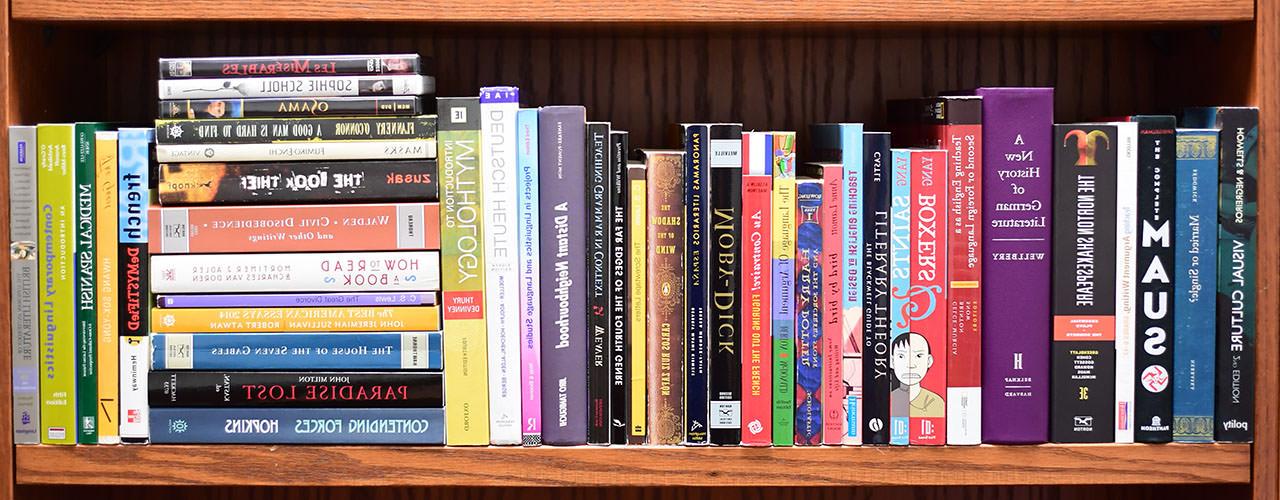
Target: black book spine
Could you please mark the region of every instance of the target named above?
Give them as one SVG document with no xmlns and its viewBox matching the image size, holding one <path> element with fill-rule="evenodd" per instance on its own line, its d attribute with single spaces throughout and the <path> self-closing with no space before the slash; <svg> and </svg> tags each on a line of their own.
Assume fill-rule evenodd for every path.
<svg viewBox="0 0 1280 500">
<path fill-rule="evenodd" d="M 627 349 L 629 337 L 626 309 L 627 300 L 626 291 L 627 280 L 626 237 L 627 152 L 629 147 L 629 134 L 624 131 L 612 131 L 610 135 L 610 206 L 612 215 L 610 249 L 611 267 L 611 299 L 612 303 L 611 320 L 611 359 L 610 410 L 611 440 L 612 444 L 627 444 L 629 435 L 628 416 L 629 362 Z"/>
<path fill-rule="evenodd" d="M 711 237 L 708 242 L 712 254 L 710 276 L 710 296 L 708 313 L 710 317 L 709 416 L 710 440 L 713 445 L 739 445 L 741 441 L 742 374 L 740 336 L 741 315 L 740 296 L 740 265 L 742 197 L 741 187 L 742 167 L 742 127 L 736 124 L 716 124 L 710 126 L 707 153 L 710 177 L 710 220 Z"/>
<path fill-rule="evenodd" d="M 612 216 L 610 195 L 611 175 L 610 124 L 601 122 L 587 122 L 587 161 L 588 257 L 587 276 L 588 282 L 587 323 L 589 335 L 588 390 L 588 444 L 607 444 L 611 443 L 610 408 L 611 382 L 612 278 L 612 258 L 610 251 Z"/>
<path fill-rule="evenodd" d="M 1174 297 L 1173 282 L 1173 237 L 1175 200 L 1176 120 L 1173 116 L 1139 116 L 1133 118 L 1138 124 L 1138 216 L 1139 244 L 1137 251 L 1139 280 L 1137 287 L 1139 301 L 1135 325 L 1138 336 L 1135 367 L 1136 386 L 1134 404 L 1135 442 L 1172 442 L 1173 401 Z"/>
<path fill-rule="evenodd" d="M 367 117 L 361 118 L 297 117 L 293 118 L 160 120 L 156 125 L 156 140 L 159 145 L 178 144 L 247 144 L 302 141 L 393 140 L 434 139 L 436 135 L 436 115 L 410 117 Z"/>
<path fill-rule="evenodd" d="M 422 69 L 421 58 L 418 54 L 381 54 L 373 55 L 276 56 L 218 57 L 196 58 L 163 58 L 159 60 L 159 74 L 161 79 L 239 77 L 306 76 L 356 75 L 407 74 L 419 73 Z"/>
<path fill-rule="evenodd" d="M 696 124 L 683 127 L 685 182 L 686 256 L 685 275 L 687 295 L 686 299 L 685 380 L 685 428 L 684 443 L 690 445 L 707 445 L 709 441 L 708 417 L 709 387 L 708 364 L 709 334 L 708 310 L 710 266 L 708 210 L 710 189 L 707 177 L 707 149 L 709 126 Z"/>
<path fill-rule="evenodd" d="M 443 377 L 442 373 L 412 372 L 208 372 L 182 370 L 178 371 L 151 371 L 148 376 L 148 399 L 150 407 L 289 408 L 443 408 Z"/>
<path fill-rule="evenodd" d="M 419 96 L 389 96 L 383 97 L 276 98 L 242 99 L 211 99 L 165 100 L 159 101 L 158 118 L 163 119 L 207 119 L 301 117 L 402 116 L 416 116 L 428 112 Z"/>
<path fill-rule="evenodd" d="M 864 199 L 863 214 L 864 226 L 862 298 L 863 302 L 863 412 L 861 421 L 864 445 L 886 445 L 890 443 L 889 415 L 890 411 L 889 342 L 890 328 L 889 269 L 891 188 L 890 171 L 890 134 L 885 132 L 864 132 L 863 167 Z"/>
<path fill-rule="evenodd" d="M 1117 153 L 1121 146 L 1116 127 L 1101 125 L 1055 125 L 1053 240 L 1051 305 L 1053 317 L 1050 438 L 1055 442 L 1114 442 L 1116 393 L 1115 367 L 1116 303 L 1116 247 Z"/>
<path fill-rule="evenodd" d="M 333 203 L 439 201 L 438 170 L 436 160 L 272 162 L 250 163 L 176 163 L 159 165 L 158 197 L 161 205 L 234 204 L 276 204 L 302 202 L 326 202 Z"/>
</svg>

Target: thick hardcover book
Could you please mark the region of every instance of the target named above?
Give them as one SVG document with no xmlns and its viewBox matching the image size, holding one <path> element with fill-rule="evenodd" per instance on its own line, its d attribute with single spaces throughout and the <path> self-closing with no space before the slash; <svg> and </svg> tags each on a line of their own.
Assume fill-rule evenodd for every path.
<svg viewBox="0 0 1280 500">
<path fill-rule="evenodd" d="M 542 423 L 541 394 L 541 315 L 539 197 L 538 115 L 537 109 L 520 109 L 517 114 L 517 134 L 514 146 L 517 151 L 516 209 L 517 215 L 516 231 L 518 262 L 518 292 L 520 351 L 520 379 L 522 443 L 526 446 L 536 446 L 541 444 Z"/>
<path fill-rule="evenodd" d="M 1048 441 L 1051 316 L 1049 311 L 1052 202 L 1052 158 L 1053 88 L 978 88 L 974 93 L 983 97 L 981 191 L 982 263 L 981 286 L 981 338 L 982 407 L 979 415 L 1019 415 L 1018 419 L 982 418 L 981 438 L 987 443 L 1032 444 Z"/>
<path fill-rule="evenodd" d="M 861 381 L 847 381 L 846 385 L 860 383 L 860 412 L 855 412 L 846 398 L 847 425 L 860 428 L 861 444 L 884 445 L 890 444 L 890 408 L 891 380 L 889 360 L 890 334 L 890 217 L 892 200 L 890 134 L 885 132 L 864 132 L 862 143 L 862 183 L 859 189 L 864 194 L 861 206 L 863 226 L 860 246 L 862 271 L 860 294 L 861 305 L 860 332 L 856 333 L 861 342 L 859 349 L 862 355 L 854 372 L 861 374 Z M 846 346 L 845 373 L 849 373 L 849 346 Z"/>
<path fill-rule="evenodd" d="M 97 256 L 98 252 L 96 226 L 96 133 L 106 127 L 99 123 L 76 123 L 74 131 L 75 222 L 76 250 L 75 257 L 76 381 L 76 408 L 78 431 L 77 440 L 78 444 L 98 444 L 98 379 Z"/>
<path fill-rule="evenodd" d="M 280 333 L 158 334 L 151 336 L 151 370 L 441 370 L 443 365 L 441 332 L 406 332 L 402 333 L 319 333 L 304 335 Z"/>
<path fill-rule="evenodd" d="M 612 340 L 613 313 L 612 292 L 612 257 L 610 248 L 613 218 L 610 193 L 611 171 L 610 123 L 604 122 L 587 122 L 584 147 L 587 155 L 586 199 L 588 212 L 587 225 L 587 307 L 586 322 L 589 338 L 589 359 L 587 371 L 588 397 L 588 444 L 608 445 L 611 441 L 611 430 Z"/>
<path fill-rule="evenodd" d="M 350 117 L 207 119 L 156 120 L 156 144 L 247 144 L 322 141 L 397 140 L 427 139 L 436 137 L 436 115 L 408 117 Z"/>
<path fill-rule="evenodd" d="M 150 336 L 120 336 L 119 341 L 120 371 L 119 430 L 121 441 L 127 444 L 147 443 L 149 435 L 149 407 L 147 395 L 147 374 L 150 367 Z"/>
<path fill-rule="evenodd" d="M 1137 218 L 1138 222 L 1137 271 L 1137 309 L 1135 329 L 1138 333 L 1134 374 L 1137 385 L 1134 401 L 1135 442 L 1168 442 L 1172 440 L 1173 404 L 1174 319 L 1175 312 L 1173 274 L 1174 251 L 1176 154 L 1176 119 L 1172 116 L 1134 116 L 1129 119 L 1138 123 L 1138 141 Z"/>
<path fill-rule="evenodd" d="M 198 163 L 160 164 L 158 190 L 160 205 L 227 204 L 280 204 L 301 202 L 340 203 L 373 202 L 423 202 L 438 201 L 440 191 L 436 160 L 405 161 L 283 162 L 273 163 Z"/>
<path fill-rule="evenodd" d="M 435 94 L 435 82 L 433 77 L 418 75 L 389 75 L 385 76 L 305 76 L 283 77 L 222 77 L 181 80 L 158 80 L 158 94 L 161 100 L 187 99 L 225 99 L 248 98 L 381 96 L 417 96 Z"/>
<path fill-rule="evenodd" d="M 610 440 L 612 444 L 626 444 L 628 440 L 627 414 L 629 410 L 628 400 L 627 353 L 628 341 L 627 300 L 626 293 L 628 272 L 626 257 L 627 209 L 627 160 L 629 144 L 629 134 L 624 131 L 610 131 L 610 184 L 609 188 L 611 215 L 609 251 L 611 262 L 610 283 L 611 287 L 610 348 L 611 375 L 610 382 Z"/>
<path fill-rule="evenodd" d="M 151 439 L 155 444 L 219 444 L 226 443 L 249 444 L 412 444 L 438 445 L 444 444 L 445 431 L 444 427 L 445 411 L 438 408 L 359 408 L 355 409 L 301 408 L 159 408 L 152 410 Z"/>
<path fill-rule="evenodd" d="M 76 342 L 74 261 L 76 244 L 75 215 L 74 124 L 41 124 L 37 128 L 38 159 L 36 163 L 40 228 L 37 253 L 40 261 L 39 294 L 40 300 L 41 370 L 43 374 L 40 385 L 41 402 L 40 419 L 42 444 L 75 444 L 77 440 L 76 397 L 77 364 L 75 346 Z"/>
<path fill-rule="evenodd" d="M 269 98 L 247 99 L 197 99 L 163 100 L 158 104 L 158 118 L 163 119 L 204 119 L 249 118 L 306 117 L 320 116 L 341 117 L 366 116 L 417 116 L 426 111 L 419 96 L 399 96 L 395 97 L 342 97 L 320 98 Z"/>
<path fill-rule="evenodd" d="M 1139 244 L 1138 195 L 1138 131 L 1137 124 L 1129 122 L 1116 123 L 1117 135 L 1115 141 L 1117 150 L 1116 201 L 1115 344 L 1116 355 L 1114 373 L 1116 388 L 1116 399 L 1114 411 L 1117 443 L 1134 443 L 1134 405 L 1135 383 L 1134 378 L 1137 335 L 1135 327 L 1139 311 L 1137 282 L 1139 273 L 1137 252 Z"/>
<path fill-rule="evenodd" d="M 1254 425 L 1256 318 L 1257 304 L 1256 291 L 1258 190 L 1258 108 L 1200 108 L 1188 110 L 1184 118 L 1184 126 L 1214 128 L 1220 129 L 1219 149 L 1217 261 L 1217 335 L 1215 437 L 1217 441 L 1246 442 L 1253 440 Z"/>
<path fill-rule="evenodd" d="M 740 124 L 712 124 L 709 128 L 706 163 L 709 168 L 710 193 L 708 219 L 711 232 L 708 242 L 712 257 L 707 263 L 711 268 L 709 289 L 708 332 L 710 339 L 708 424 L 710 428 L 710 442 L 714 445 L 738 445 L 741 441 L 742 350 L 740 340 L 742 312 L 740 293 L 741 268 L 740 263 L 742 200 L 742 128 Z"/>
<path fill-rule="evenodd" d="M 149 250 L 153 254 L 192 253 L 245 253 L 337 251 L 422 250 L 440 250 L 439 203 L 427 203 L 303 205 L 260 206 L 150 207 L 148 220 L 152 237 Z"/>
<path fill-rule="evenodd" d="M 176 144 L 160 145 L 156 147 L 157 160 L 163 162 L 238 162 L 372 160 L 408 160 L 434 158 L 436 151 L 435 139 L 411 139 L 404 140 L 320 141 L 279 143 L 219 144 Z"/>
<path fill-rule="evenodd" d="M 709 321 L 708 314 L 710 281 L 712 277 L 709 213 L 711 187 L 707 163 L 709 158 L 709 124 L 684 124 L 682 128 L 684 155 L 685 264 L 686 319 L 685 358 L 685 422 L 684 442 L 690 445 L 705 445 L 709 443 L 708 414 L 709 390 Z"/>
<path fill-rule="evenodd" d="M 408 74 L 418 73 L 423 70 L 421 56 L 417 54 L 372 54 L 368 55 L 324 55 L 268 56 L 203 57 L 195 58 L 159 58 L 159 74 L 161 79 L 176 79 L 210 77 L 255 77 L 289 75 L 298 76 Z"/>
<path fill-rule="evenodd" d="M 152 256 L 150 260 L 150 278 L 151 292 L 160 293 L 324 292 L 433 291 L 441 289 L 441 263 L 449 260 L 448 254 L 434 251 L 398 252 L 298 253 L 255 254 L 250 261 L 237 254 L 185 254 Z M 139 303 L 142 308 L 137 314 L 144 317 L 148 300 Z M 452 305 L 447 288 L 443 305 Z M 126 294 L 125 312 L 133 306 Z M 138 320 L 125 319 L 124 325 Z M 127 274 L 129 268 L 127 262 L 124 267 Z"/>
<path fill-rule="evenodd" d="M 395 307 L 290 307 L 214 308 L 152 309 L 152 333 L 237 333 L 264 332 L 391 331 L 440 330 L 440 315 L 438 306 Z"/>
<path fill-rule="evenodd" d="M 628 435 L 627 444 L 644 444 L 647 434 L 647 409 L 648 405 L 647 390 L 647 347 L 648 234 L 647 172 L 644 163 L 628 163 L 627 168 L 627 292 L 627 303 L 628 345 L 627 349 L 628 391 L 628 410 L 627 417 Z"/>
<path fill-rule="evenodd" d="M 10 260 L 11 283 L 10 300 L 12 352 L 13 439 L 15 444 L 39 444 L 41 440 L 40 410 L 41 406 L 40 385 L 43 357 L 41 345 L 44 330 L 40 310 L 37 283 L 42 281 L 43 275 L 37 278 L 38 263 L 37 226 L 42 224 L 37 219 L 37 130 L 35 126 L 9 126 L 9 226 L 11 247 Z"/>
<path fill-rule="evenodd" d="M 98 377 L 96 410 L 97 414 L 98 440 L 100 444 L 119 444 L 119 405 L 120 375 L 118 311 L 118 210 L 119 202 L 117 189 L 118 177 L 117 157 L 118 153 L 118 131 L 97 131 L 95 135 L 95 209 L 94 218 L 96 245 L 96 305 L 97 327 L 95 333 Z"/>
<path fill-rule="evenodd" d="M 579 445 L 587 443 L 587 380 L 588 334 L 587 325 L 587 198 L 584 194 L 587 174 L 585 108 L 580 106 L 549 106 L 539 109 L 539 224 L 543 235 L 540 239 L 542 301 L 541 318 L 543 374 L 542 379 L 542 413 L 547 417 L 543 426 L 543 443 L 553 445 Z"/>
<path fill-rule="evenodd" d="M 823 234 L 821 220 L 824 189 L 822 179 L 804 178 L 796 181 L 796 254 L 795 260 L 796 280 L 795 398 L 794 445 L 822 445 L 823 423 L 823 347 L 824 313 L 823 281 L 824 275 Z"/>
<path fill-rule="evenodd" d="M 909 370 L 905 380 L 909 397 L 910 428 L 909 439 L 910 445 L 943 445 L 947 443 L 947 379 L 949 354 L 939 351 L 951 349 L 948 310 L 948 221 L 949 173 L 947 149 L 911 150 L 911 181 L 912 239 L 910 288 L 906 291 L 907 309 L 902 312 L 908 328 L 907 339 L 891 346 L 891 359 L 898 360 L 905 355 L 915 362 L 907 362 Z"/>
<path fill-rule="evenodd" d="M 167 371 L 149 372 L 149 403 L 152 408 L 169 407 L 206 407 L 221 408 L 244 407 L 311 408 L 443 408 L 443 374 L 435 372 L 313 372 L 195 371 Z"/>
<path fill-rule="evenodd" d="M 1116 381 L 1115 373 L 1116 301 L 1116 200 L 1117 164 L 1120 143 L 1116 125 L 1054 125 L 1053 208 L 1052 305 L 1053 323 L 1050 439 L 1055 442 L 1113 442 L 1115 437 Z"/>
<path fill-rule="evenodd" d="M 685 330 L 685 202 L 684 151 L 645 151 L 649 227 L 647 308 L 649 317 L 646 334 L 648 341 L 648 375 L 649 411 L 648 416 L 649 444 L 664 445 L 679 445 L 684 437 L 684 389 Z"/>
<path fill-rule="evenodd" d="M 1173 338 L 1173 419 L 1172 440 L 1179 442 L 1212 442 L 1214 438 L 1214 388 L 1217 251 L 1216 239 L 1219 133 L 1217 129 L 1177 129 L 1173 219 L 1173 272 L 1174 293 L 1170 301 L 1176 333 Z"/>
<path fill-rule="evenodd" d="M 483 188 L 485 291 L 484 303 L 487 326 L 489 362 L 488 366 L 490 443 L 497 445 L 519 445 L 522 441 L 520 407 L 520 348 L 518 254 L 519 241 L 516 234 L 518 202 L 517 189 L 517 116 L 519 105 L 519 90 L 514 87 L 485 87 L 480 89 L 481 161 L 480 170 Z"/>
<path fill-rule="evenodd" d="M 489 445 L 488 350 L 485 299 L 485 235 L 483 209 L 482 139 L 479 98 L 440 98 L 437 105 L 444 119 L 440 124 L 441 240 L 442 301 L 444 329 L 450 333 L 446 338 L 446 378 L 448 445 Z"/>
<path fill-rule="evenodd" d="M 284 293 L 262 294 L 215 294 L 159 295 L 156 300 L 156 306 L 163 308 L 242 308 L 265 307 L 349 307 L 376 306 L 422 306 L 439 305 L 436 292 L 409 292 L 375 293 L 332 293 L 292 294 Z"/>
<path fill-rule="evenodd" d="M 796 202 L 795 185 L 796 163 L 796 134 L 792 132 L 773 132 L 767 140 L 773 177 L 772 217 L 773 285 L 772 305 L 773 351 L 773 434 L 775 446 L 791 446 L 794 440 L 795 390 L 795 309 Z"/>
<path fill-rule="evenodd" d="M 908 356 L 910 349 L 910 335 L 909 322 L 906 317 L 910 296 L 908 292 L 911 284 L 913 228 L 912 195 L 912 166 L 911 151 L 906 149 L 892 149 L 891 156 L 890 248 L 889 253 L 890 279 L 889 283 L 890 323 L 888 360 L 891 377 L 889 401 L 890 433 L 890 445 L 909 445 L 911 388 L 915 365 L 909 362 L 915 359 Z M 919 380 L 915 378 L 915 384 L 918 389 Z"/>
<path fill-rule="evenodd" d="M 742 323 L 742 444 L 748 446 L 768 446 L 772 444 L 772 314 L 772 223 L 773 211 L 771 201 L 773 186 L 771 143 L 766 132 L 745 132 L 742 138 L 743 168 L 742 191 L 742 215 L 741 219 L 743 240 L 741 247 L 742 275 L 741 283 Z"/>
</svg>

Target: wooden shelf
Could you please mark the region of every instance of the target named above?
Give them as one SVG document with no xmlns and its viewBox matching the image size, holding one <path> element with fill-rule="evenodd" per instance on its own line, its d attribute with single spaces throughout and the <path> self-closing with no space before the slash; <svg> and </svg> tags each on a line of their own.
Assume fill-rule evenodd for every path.
<svg viewBox="0 0 1280 500">
<path fill-rule="evenodd" d="M 12 0 L 12 18 L 21 21 L 115 22 L 132 21 L 176 22 L 185 21 L 344 21 L 349 20 L 483 22 L 650 22 L 675 23 L 722 22 L 792 22 L 815 23 L 875 22 L 937 23 L 962 21 L 1025 22 L 1245 21 L 1254 19 L 1254 0 L 1223 0 L 1207 3 L 1199 0 L 1139 0 L 1118 2 L 1110 0 L 889 0 L 867 1 L 829 0 L 704 0 L 693 3 L 681 0 L 651 0 L 640 2 L 610 0 L 501 0 L 494 2 L 477 2 L 470 0 L 431 0 L 407 2 L 396 0 L 317 0 L 303 4 L 274 0 Z"/>
<path fill-rule="evenodd" d="M 465 448 L 415 447 L 180 445 L 78 447 L 22 446 L 16 447 L 16 480 L 20 484 L 104 485 L 378 486 L 760 486 L 1020 485 L 1248 483 L 1250 479 L 1250 444 L 1186 445 L 1076 445 L 874 448 L 637 448 L 617 447 Z"/>
</svg>

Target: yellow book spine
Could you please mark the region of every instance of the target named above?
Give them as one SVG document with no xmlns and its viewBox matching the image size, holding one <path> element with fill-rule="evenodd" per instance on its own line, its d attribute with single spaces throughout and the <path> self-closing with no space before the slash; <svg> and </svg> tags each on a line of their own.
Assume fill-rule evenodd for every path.
<svg viewBox="0 0 1280 500">
<path fill-rule="evenodd" d="M 793 444 L 795 399 L 795 297 L 796 287 L 794 261 L 796 249 L 796 207 L 795 134 L 791 132 L 774 132 L 772 136 L 771 160 L 774 178 L 773 189 L 772 265 L 773 269 L 772 321 L 773 337 L 773 438 L 775 446 L 789 446 Z"/>
<path fill-rule="evenodd" d="M 98 131 L 95 136 L 96 190 L 96 211 L 94 222 L 96 226 L 97 304 L 97 317 L 98 417 L 99 444 L 119 444 L 119 368 L 117 292 L 117 206 L 117 133 L 113 131 Z"/>
<path fill-rule="evenodd" d="M 41 350 L 41 374 L 40 383 L 42 444 L 76 444 L 76 386 L 75 309 L 73 272 L 73 259 L 75 251 L 74 210 L 73 194 L 75 187 L 72 154 L 74 149 L 73 124 L 42 124 L 37 127 L 38 157 L 37 168 L 39 287 Z"/>
<path fill-rule="evenodd" d="M 279 308 L 230 308 L 152 309 L 152 332 L 157 333 L 236 333 L 259 332 L 365 332 L 388 331 L 437 331 L 440 326 L 439 308 L 435 306 L 400 307 L 301 307 Z"/>
<path fill-rule="evenodd" d="M 632 442 L 643 442 L 647 432 L 646 423 L 647 413 L 646 386 L 647 302 L 646 294 L 647 286 L 647 198 L 645 173 L 642 165 L 638 165 L 638 175 L 632 175 L 629 182 L 628 235 L 629 268 L 627 272 L 629 278 L 630 366 L 630 434 Z"/>
</svg>

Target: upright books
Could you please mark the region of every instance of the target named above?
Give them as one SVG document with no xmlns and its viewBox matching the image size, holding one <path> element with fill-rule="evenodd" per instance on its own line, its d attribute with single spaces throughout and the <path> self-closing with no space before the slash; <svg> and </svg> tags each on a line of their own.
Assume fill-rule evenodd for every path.
<svg viewBox="0 0 1280 500">
<path fill-rule="evenodd" d="M 742 244 L 742 183 L 743 165 L 741 124 L 712 124 L 709 130 L 708 159 L 711 190 L 709 223 L 711 230 L 710 246 L 713 258 L 707 263 L 712 267 L 709 304 L 710 358 L 709 422 L 711 443 L 717 445 L 738 445 L 741 441 L 742 361 L 741 326 L 742 314 L 740 253 Z"/>
<path fill-rule="evenodd" d="M 1219 136 L 1216 129 L 1178 129 L 1176 152 L 1176 187 L 1173 232 L 1174 249 L 1173 270 L 1174 292 L 1171 302 L 1177 332 L 1174 338 L 1173 357 L 1173 440 L 1180 442 L 1211 442 L 1214 438 L 1214 398 L 1217 255 L 1216 237 Z"/>
<path fill-rule="evenodd" d="M 772 224 L 773 275 L 772 316 L 771 321 L 773 332 L 773 445 L 778 446 L 790 446 L 794 441 L 795 381 L 795 306 L 796 194 L 795 189 L 796 161 L 796 136 L 794 132 L 771 132 L 765 139 L 774 178 L 772 204 L 773 211 Z"/>
<path fill-rule="evenodd" d="M 40 444 L 42 435 L 40 382 L 43 370 L 43 321 L 40 316 L 38 285 L 46 274 L 40 271 L 43 260 L 37 262 L 40 247 L 37 243 L 38 227 L 44 219 L 37 209 L 37 158 L 39 154 L 37 143 L 37 126 L 10 126 L 9 131 L 9 223 L 11 247 L 10 261 L 11 281 L 10 293 L 13 379 L 12 404 L 14 444 Z"/>
<path fill-rule="evenodd" d="M 647 332 L 649 403 L 648 425 L 650 445 L 678 445 L 684 438 L 684 353 L 685 349 L 684 220 L 684 151 L 645 151 L 649 211 L 648 300 L 646 308 L 649 312 Z"/>
<path fill-rule="evenodd" d="M 890 279 L 891 221 L 893 176 L 889 132 L 865 132 L 863 147 L 863 189 L 865 201 L 862 208 L 862 219 L 865 227 L 861 252 L 863 274 L 861 295 L 862 301 L 862 417 L 859 421 L 850 420 L 850 425 L 861 425 L 862 443 L 872 445 L 890 445 L 891 370 L 890 365 Z"/>
<path fill-rule="evenodd" d="M 946 396 L 948 365 L 948 356 L 939 350 L 949 350 L 948 314 L 944 304 L 948 303 L 947 271 L 948 183 L 947 154 L 944 149 L 911 150 L 911 247 L 910 286 L 906 293 L 907 309 L 902 313 L 908 332 L 890 346 L 891 359 L 905 365 L 906 370 L 899 370 L 899 376 L 909 397 L 910 430 L 909 439 L 911 445 L 942 445 L 947 443 Z"/>
<path fill-rule="evenodd" d="M 772 184 L 772 145 L 766 132 L 747 132 L 742 135 L 742 229 L 743 241 L 741 254 L 742 268 L 741 290 L 742 308 L 742 377 L 743 383 L 741 429 L 743 446 L 769 446 L 772 442 L 772 300 Z"/>
<path fill-rule="evenodd" d="M 517 116 L 520 95 L 515 87 L 485 87 L 480 90 L 481 184 L 485 191 L 483 198 L 485 315 L 487 325 L 488 347 L 489 423 L 490 443 L 500 445 L 516 445 L 522 442 L 520 400 L 520 332 L 518 302 L 518 240 L 516 234 L 518 218 L 517 173 Z"/>
<path fill-rule="evenodd" d="M 42 364 L 40 425 L 42 444 L 76 444 L 76 373 L 73 262 L 76 245 L 74 232 L 75 216 L 73 197 L 75 182 L 72 156 L 75 150 L 73 124 L 41 124 L 37 129 L 39 153 L 37 176 L 40 233 L 37 252 L 40 258 L 39 295 L 41 299 L 41 335 Z"/>
</svg>

